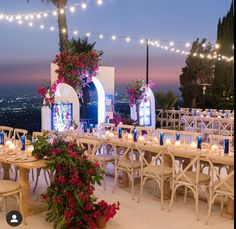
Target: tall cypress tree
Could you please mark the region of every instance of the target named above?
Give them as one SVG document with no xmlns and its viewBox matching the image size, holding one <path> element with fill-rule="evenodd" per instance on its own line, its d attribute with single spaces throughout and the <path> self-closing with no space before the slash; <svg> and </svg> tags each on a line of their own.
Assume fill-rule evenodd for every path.
<svg viewBox="0 0 236 229">
<path fill-rule="evenodd" d="M 213 83 L 213 89 L 214 107 L 220 109 L 234 109 L 234 65 L 233 61 L 229 62 L 223 61 L 218 61 L 215 65 L 215 75 Z M 217 42 L 220 46 L 218 52 L 222 55 L 229 57 L 234 55 L 233 44 L 234 46 L 234 5 L 232 0 L 232 3 L 230 9 L 226 16 L 219 20 L 218 24 L 217 37 Z"/>
</svg>

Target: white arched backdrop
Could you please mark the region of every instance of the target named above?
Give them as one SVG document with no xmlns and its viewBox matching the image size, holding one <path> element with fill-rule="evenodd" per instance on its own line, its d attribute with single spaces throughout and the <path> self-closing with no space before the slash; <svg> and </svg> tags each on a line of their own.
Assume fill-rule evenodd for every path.
<svg viewBox="0 0 236 229">
<path fill-rule="evenodd" d="M 92 83 L 93 82 L 97 91 L 98 99 L 98 124 L 103 123 L 105 120 L 105 92 L 103 87 L 101 83 L 97 78 L 93 77 Z"/>
<path fill-rule="evenodd" d="M 148 88 L 147 95 L 148 99 L 149 97 L 150 103 L 150 109 L 151 107 L 150 111 L 151 125 L 147 127 L 150 127 L 155 128 L 156 124 L 155 109 L 155 98 L 153 92 L 150 88 Z M 136 120 L 137 120 L 137 116 L 136 107 L 135 105 L 130 108 L 131 112 L 131 119 Z"/>
<path fill-rule="evenodd" d="M 72 103 L 73 108 L 72 109 L 73 121 L 78 124 L 80 119 L 79 113 L 80 115 L 79 108 L 79 101 L 78 96 L 76 92 L 70 85 L 63 83 L 59 83 L 57 86 L 57 88 L 55 94 L 55 103 Z M 42 130 L 51 130 L 52 128 L 52 113 L 50 108 L 46 107 L 42 107 L 41 111 L 42 119 L 41 117 L 42 123 L 41 122 Z"/>
</svg>

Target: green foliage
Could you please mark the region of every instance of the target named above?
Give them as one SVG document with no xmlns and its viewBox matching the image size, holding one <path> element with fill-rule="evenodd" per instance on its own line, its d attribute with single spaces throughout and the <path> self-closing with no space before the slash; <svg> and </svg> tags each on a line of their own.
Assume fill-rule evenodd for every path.
<svg viewBox="0 0 236 229">
<path fill-rule="evenodd" d="M 175 107 L 177 100 L 177 98 L 171 90 L 167 91 L 169 92 L 163 93 L 165 92 L 158 91 L 155 95 L 156 108 L 161 109 L 173 109 L 171 108 Z"/>
<path fill-rule="evenodd" d="M 184 101 L 184 105 L 188 107 L 192 106 L 193 107 L 202 107 L 203 105 L 202 88 L 201 84 L 206 83 L 211 85 L 213 81 L 214 71 L 214 60 L 207 58 L 201 58 L 198 56 L 194 56 L 194 54 L 201 54 L 205 56 L 214 54 L 213 53 L 212 45 L 210 43 L 206 43 L 206 39 L 202 39 L 200 43 L 198 38 L 197 40 L 193 42 L 191 50 L 185 61 L 186 65 L 182 70 L 182 74 L 180 76 L 180 85 L 181 85 L 180 89 Z"/>
<path fill-rule="evenodd" d="M 215 66 L 215 76 L 213 84 L 213 95 L 214 107 L 220 109 L 234 109 L 234 62 L 218 61 Z M 220 45 L 218 52 L 225 56 L 230 57 L 234 55 L 234 51 L 232 47 L 234 43 L 234 17 L 233 2 L 232 2 L 230 10 L 227 14 L 222 20 L 220 18 L 218 25 L 217 37 L 217 41 Z"/>
<path fill-rule="evenodd" d="M 37 141 L 32 143 L 34 147 L 34 149 L 32 153 L 32 155 L 37 157 L 41 159 L 45 157 L 48 157 L 50 152 L 52 148 L 52 146 L 53 145 L 49 144 L 49 140 L 47 136 L 47 134 L 48 133 L 44 132 L 43 136 L 38 136 L 38 140 Z"/>
<path fill-rule="evenodd" d="M 82 38 L 78 38 L 77 40 L 73 38 L 69 41 L 68 41 L 67 45 L 67 49 L 75 53 L 86 53 L 91 51 L 95 51 L 94 47 L 96 43 L 97 42 L 91 43 L 90 42 L 89 44 L 87 37 Z M 104 54 L 103 53 L 102 51 L 96 51 L 99 57 L 100 57 Z"/>
</svg>

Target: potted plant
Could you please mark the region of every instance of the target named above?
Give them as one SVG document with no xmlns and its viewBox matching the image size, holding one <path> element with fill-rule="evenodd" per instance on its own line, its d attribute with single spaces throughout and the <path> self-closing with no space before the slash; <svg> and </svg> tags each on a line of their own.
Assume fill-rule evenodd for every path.
<svg viewBox="0 0 236 229">
<path fill-rule="evenodd" d="M 108 204 L 106 201 L 102 200 L 101 201 L 95 204 L 94 207 L 94 214 L 92 214 L 96 217 L 95 220 L 97 228 L 104 228 L 106 227 L 106 223 L 112 218 L 116 215 L 117 211 L 118 210 L 119 210 L 120 203 L 119 202 L 111 204 Z"/>
</svg>

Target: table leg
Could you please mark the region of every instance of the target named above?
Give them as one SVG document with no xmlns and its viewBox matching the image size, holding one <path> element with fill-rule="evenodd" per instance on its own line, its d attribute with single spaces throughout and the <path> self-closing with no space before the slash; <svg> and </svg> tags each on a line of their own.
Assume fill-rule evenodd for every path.
<svg viewBox="0 0 236 229">
<path fill-rule="evenodd" d="M 21 167 L 19 167 L 19 183 L 21 187 L 22 191 L 22 198 L 23 206 L 22 206 L 24 214 L 25 217 L 29 216 L 28 201 L 28 196 L 30 188 L 29 179 L 29 170 Z"/>
<path fill-rule="evenodd" d="M 2 167 L 4 172 L 3 177 L 4 180 L 10 180 L 10 173 L 9 172 L 10 168 L 10 164 L 4 163 L 2 161 Z"/>
</svg>

